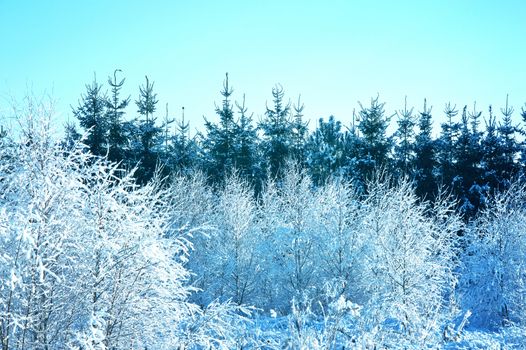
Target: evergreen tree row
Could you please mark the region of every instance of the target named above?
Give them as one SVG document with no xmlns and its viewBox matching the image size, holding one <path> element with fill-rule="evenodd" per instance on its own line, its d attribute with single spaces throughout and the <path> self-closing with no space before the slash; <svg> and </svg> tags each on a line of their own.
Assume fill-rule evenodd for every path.
<svg viewBox="0 0 526 350">
<path fill-rule="evenodd" d="M 128 116 L 125 111 L 131 101 L 131 97 L 121 98 L 121 91 L 126 79 L 117 79 L 117 69 L 108 80 L 109 93 L 95 80 L 89 84 L 73 112 L 86 135 L 84 141 L 92 154 L 105 156 L 130 168 L 137 167 L 136 176 L 139 183 L 146 184 L 159 166 L 165 173 L 187 173 L 197 169 L 205 173 L 211 185 L 220 185 L 234 169 L 259 192 L 263 182 L 269 177 L 281 180 L 287 162 L 292 160 L 309 173 L 315 186 L 323 184 L 332 177 L 339 176 L 353 181 L 357 187 L 363 189 L 368 178 L 380 169 L 394 178 L 405 178 L 413 181 L 419 198 L 432 199 L 445 188 L 458 198 L 460 211 L 469 219 L 485 204 L 488 194 L 508 189 L 511 181 L 523 174 L 526 163 L 526 144 L 522 140 L 526 130 L 512 119 L 514 108 L 507 103 L 497 116 L 491 105 L 485 115 L 476 106 L 459 108 L 450 104 L 446 105 L 439 119 L 445 120 L 436 136 L 433 129 L 432 110 L 424 99 L 422 110 L 407 107 L 388 115 L 378 97 L 371 99 L 370 104 L 359 106 L 359 111 L 353 114 L 351 125 L 344 125 L 333 116 L 320 119 L 314 131 L 310 132 L 303 114 L 304 106 L 300 98 L 294 105 L 286 98 L 283 86 L 277 85 L 272 90 L 272 102 L 261 119 L 256 122 L 245 104 L 245 95 L 239 103 L 232 99 L 233 90 L 227 74 L 223 84 L 221 105 L 216 106 L 217 122 L 205 118 L 203 132 L 190 136 L 190 124 L 184 120 L 184 106 L 181 119 L 171 118 L 167 105 L 164 119 L 158 120 L 158 102 L 153 83 L 146 77 L 145 84 L 139 87 L 136 115 Z M 74 125 L 67 125 L 65 143 L 70 144 L 81 137 Z M 387 130 L 393 118 L 396 122 L 396 131 L 390 135 Z M 526 124 L 526 111 L 523 107 L 519 113 Z"/>
</svg>

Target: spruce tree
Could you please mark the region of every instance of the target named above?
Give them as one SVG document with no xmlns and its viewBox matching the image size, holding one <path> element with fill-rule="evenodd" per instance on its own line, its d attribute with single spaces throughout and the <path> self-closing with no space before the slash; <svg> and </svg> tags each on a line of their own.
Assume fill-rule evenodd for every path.
<svg viewBox="0 0 526 350">
<path fill-rule="evenodd" d="M 240 117 L 238 121 L 234 124 L 236 129 L 234 134 L 235 148 L 235 157 L 234 161 L 235 165 L 238 170 L 240 175 L 245 177 L 251 184 L 255 186 L 257 191 L 260 187 L 260 181 L 262 180 L 260 172 L 260 167 L 258 163 L 257 134 L 252 122 L 252 114 L 248 115 L 246 106 L 245 105 L 245 95 L 243 95 L 243 99 L 241 104 L 236 103 Z"/>
<path fill-rule="evenodd" d="M 206 170 L 212 182 L 217 183 L 222 182 L 229 171 L 233 169 L 235 165 L 235 138 L 236 128 L 232 103 L 230 101 L 230 97 L 234 90 L 229 86 L 228 73 L 226 75 L 221 92 L 223 99 L 221 107 L 216 106 L 216 113 L 219 117 L 219 123 L 215 124 L 205 119 L 205 126 L 207 133 L 206 137 L 203 142 L 203 146 L 205 153 L 205 157 L 204 161 Z"/>
<path fill-rule="evenodd" d="M 65 135 L 63 140 L 62 143 L 62 147 L 66 150 L 70 151 L 74 149 L 76 144 L 81 138 L 82 135 L 78 132 L 75 123 L 70 122 L 68 121 L 65 125 L 65 129 L 64 131 Z M 2 134 L 0 131 L 0 139 L 2 138 Z"/>
<path fill-rule="evenodd" d="M 371 99 L 370 106 L 366 108 L 360 102 L 359 122 L 357 127 L 361 134 L 360 139 L 361 143 L 359 164 L 362 179 L 365 179 L 375 171 L 389 166 L 389 155 L 391 148 L 392 142 L 391 138 L 387 136 L 386 132 L 391 118 L 385 116 L 384 107 L 385 103 L 379 103 L 379 96 Z"/>
<path fill-rule="evenodd" d="M 497 130 L 497 125 L 496 118 L 493 113 L 493 109 L 491 105 L 489 107 L 489 114 L 488 118 L 485 122 L 486 126 L 485 135 L 481 142 L 482 152 L 482 178 L 485 184 L 487 184 L 492 192 L 498 189 L 501 181 L 500 176 L 497 172 L 499 167 L 500 159 L 502 155 L 500 154 L 501 148 L 501 140 Z"/>
<path fill-rule="evenodd" d="M 318 185 L 323 185 L 332 175 L 341 175 L 345 157 L 344 139 L 345 137 L 341 130 L 341 122 L 336 120 L 331 114 L 327 122 L 320 118 L 318 127 L 315 131 L 309 138 L 307 145 L 308 156 L 307 161 L 308 166 L 313 182 Z"/>
<path fill-rule="evenodd" d="M 185 121 L 185 110 L 182 106 L 182 116 L 180 120 L 175 120 L 175 125 L 176 133 L 171 137 L 171 141 L 168 147 L 168 151 L 170 162 L 170 168 L 176 173 L 185 174 L 191 170 L 197 164 L 198 152 L 197 144 L 194 138 L 190 137 L 190 125 L 189 121 Z"/>
<path fill-rule="evenodd" d="M 435 179 L 433 173 L 436 166 L 436 162 L 435 158 L 436 148 L 434 140 L 432 138 L 432 117 L 431 112 L 432 108 L 427 108 L 427 102 L 424 98 L 424 103 L 423 110 L 419 113 L 418 126 L 419 131 L 415 138 L 415 157 L 414 162 L 416 186 L 416 194 L 422 199 L 426 199 L 431 200 L 434 196 L 436 189 Z"/>
<path fill-rule="evenodd" d="M 359 132 L 357 125 L 359 122 L 359 117 L 353 108 L 352 123 L 343 134 L 343 150 L 344 155 L 343 164 L 343 174 L 354 183 L 357 189 L 362 190 L 364 189 L 365 183 L 362 178 L 360 167 L 362 141 L 359 136 Z"/>
<path fill-rule="evenodd" d="M 105 155 L 107 151 L 108 129 L 109 124 L 107 119 L 106 110 L 106 98 L 105 94 L 101 92 L 102 86 L 98 84 L 95 76 L 92 84 L 86 84 L 86 93 L 82 95 L 77 108 L 72 110 L 74 115 L 79 121 L 80 126 L 89 133 L 85 142 L 92 154 L 98 156 Z"/>
<path fill-rule="evenodd" d="M 305 165 L 306 157 L 305 147 L 306 145 L 308 133 L 308 122 L 303 120 L 303 116 L 304 105 L 301 101 L 301 94 L 298 98 L 297 104 L 294 104 L 292 108 L 293 108 L 294 114 L 292 117 L 292 135 L 291 156 L 297 163 L 303 166 Z"/>
<path fill-rule="evenodd" d="M 130 101 L 130 96 L 123 100 L 120 99 L 119 95 L 126 78 L 124 78 L 117 82 L 117 72 L 123 72 L 119 69 L 115 69 L 113 77 L 113 81 L 110 76 L 107 81 L 111 88 L 111 96 L 106 101 L 106 108 L 107 120 L 109 125 L 108 140 L 109 151 L 108 158 L 112 161 L 120 161 L 124 159 L 125 153 L 124 147 L 127 145 L 127 138 L 124 129 L 122 120 L 125 113 L 125 110 Z"/>
<path fill-rule="evenodd" d="M 480 113 L 474 109 L 473 114 L 468 114 L 467 109 L 466 105 L 462 112 L 458 138 L 455 140 L 454 153 L 455 164 L 454 165 L 454 171 L 455 175 L 453 185 L 453 190 L 460 202 L 460 211 L 468 218 L 474 215 L 478 209 L 480 192 L 477 188 L 477 183 L 480 177 L 480 166 L 481 158 L 479 150 L 479 136 L 476 130 L 476 124 Z M 470 130 L 470 120 L 472 128 Z"/>
<path fill-rule="evenodd" d="M 446 122 L 441 124 L 441 128 L 442 128 L 440 137 L 437 143 L 438 148 L 437 149 L 439 183 L 449 188 L 453 185 L 454 173 L 454 165 L 455 161 L 454 157 L 455 153 L 455 143 L 459 133 L 460 125 L 459 123 L 454 121 L 453 119 L 458 113 L 456 106 L 452 106 L 448 102 L 445 107 L 444 112 L 446 115 Z"/>
<path fill-rule="evenodd" d="M 515 138 L 515 136 L 519 129 L 517 125 L 513 125 L 512 116 L 514 108 L 508 105 L 508 96 L 506 96 L 506 104 L 504 108 L 501 108 L 502 120 L 497 129 L 497 131 L 501 139 L 501 152 L 502 156 L 499 163 L 497 171 L 502 179 L 502 184 L 506 190 L 509 186 L 509 182 L 513 177 L 517 175 L 519 169 L 515 159 L 519 150 L 519 146 Z"/>
<path fill-rule="evenodd" d="M 273 109 L 266 107 L 265 118 L 260 122 L 259 126 L 263 131 L 262 149 L 266 163 L 266 169 L 270 176 L 280 178 L 282 177 L 286 162 L 291 155 L 291 149 L 293 137 L 293 130 L 290 118 L 290 102 L 284 104 L 284 91 L 282 85 L 276 85 L 272 90 L 273 100 L 274 104 Z"/>
<path fill-rule="evenodd" d="M 155 147 L 163 143 L 159 139 L 162 134 L 162 129 L 156 125 L 156 118 L 152 116 L 156 110 L 156 106 L 158 102 L 157 94 L 153 92 L 154 82 L 150 83 L 146 75 L 146 84 L 139 87 L 139 99 L 135 101 L 138 108 L 138 112 L 140 116 L 136 123 L 134 128 L 135 148 L 133 151 L 135 160 L 141 162 L 136 175 L 140 183 L 145 183 L 153 176 L 157 163 L 160 150 Z"/>
<path fill-rule="evenodd" d="M 404 109 L 396 112 L 398 119 L 397 121 L 398 129 L 394 136 L 398 141 L 395 147 L 395 156 L 396 166 L 399 172 L 402 177 L 411 175 L 411 168 L 414 158 L 414 134 L 415 118 L 413 115 L 413 108 L 407 110 L 407 98 L 406 96 L 405 101 Z"/>
</svg>

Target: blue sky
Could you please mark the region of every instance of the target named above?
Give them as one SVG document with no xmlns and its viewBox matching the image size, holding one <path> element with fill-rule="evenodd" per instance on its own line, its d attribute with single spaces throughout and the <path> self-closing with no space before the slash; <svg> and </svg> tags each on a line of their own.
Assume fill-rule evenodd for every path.
<svg viewBox="0 0 526 350">
<path fill-rule="evenodd" d="M 215 121 L 214 104 L 221 101 L 219 93 L 225 72 L 229 72 L 235 99 L 240 100 L 245 92 L 247 106 L 257 119 L 265 112 L 265 101 L 271 101 L 271 89 L 277 82 L 282 84 L 288 97 L 295 101 L 300 93 L 305 106 L 305 114 L 313 127 L 319 117 L 334 115 L 346 125 L 350 124 L 353 108 L 358 108 L 358 101 L 365 103 L 378 94 L 389 112 L 401 108 L 406 95 L 410 106 L 420 109 L 426 96 L 433 109 L 436 126 L 440 121 L 444 104 L 449 101 L 460 107 L 477 101 L 477 106 L 486 111 L 489 104 L 502 108 L 507 94 L 517 113 L 526 101 L 526 1 L 286 1 L 282 0 L 254 1 L 44 1 L 0 0 L 0 105 L 4 111 L 11 98 L 21 99 L 29 90 L 36 95 L 51 94 L 57 101 L 55 106 L 60 119 L 65 121 L 95 71 L 99 81 L 103 83 L 116 67 L 122 69 L 126 80 L 124 93 L 135 99 L 146 74 L 154 81 L 159 100 L 158 116 L 164 116 L 164 103 L 169 103 L 171 115 L 178 114 L 183 105 L 194 129 L 203 125 L 202 115 Z M 137 111 L 134 104 L 129 111 L 131 117 Z"/>
</svg>

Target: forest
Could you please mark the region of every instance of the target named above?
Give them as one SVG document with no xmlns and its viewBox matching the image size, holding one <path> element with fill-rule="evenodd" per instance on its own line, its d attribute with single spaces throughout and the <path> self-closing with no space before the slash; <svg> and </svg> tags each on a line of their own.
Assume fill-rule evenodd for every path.
<svg viewBox="0 0 526 350">
<path fill-rule="evenodd" d="M 193 135 L 182 110 L 177 117 L 162 109 L 149 77 L 138 90 L 135 115 L 126 114 L 133 98 L 121 96 L 125 80 L 117 69 L 104 85 L 92 81 L 71 110 L 80 127 L 70 122 L 61 133 L 51 105 L 31 98 L 12 110 L 18 123 L 17 130 L 2 126 L 0 137 L 0 338 L 3 350 L 16 349 L 409 349 L 437 348 L 456 349 L 521 348 L 526 341 L 526 185 L 523 180 L 526 163 L 526 105 L 516 112 L 506 98 L 501 108 L 458 107 L 447 103 L 440 115 L 440 128 L 434 128 L 431 106 L 424 100 L 421 110 L 407 106 L 390 114 L 378 96 L 359 106 L 348 126 L 330 116 L 311 128 L 306 121 L 301 97 L 292 104 L 279 84 L 271 88 L 265 114 L 257 122 L 244 101 L 232 101 L 233 87 L 226 74 L 214 117 L 205 118 L 202 130 Z"/>
</svg>

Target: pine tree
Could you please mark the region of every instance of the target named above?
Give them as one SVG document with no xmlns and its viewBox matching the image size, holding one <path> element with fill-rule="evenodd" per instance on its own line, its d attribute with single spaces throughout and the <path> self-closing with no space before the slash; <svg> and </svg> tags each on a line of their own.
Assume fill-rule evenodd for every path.
<svg viewBox="0 0 526 350">
<path fill-rule="evenodd" d="M 518 126 L 513 125 L 511 117 L 514 110 L 508 104 L 508 99 L 506 99 L 506 106 L 501 110 L 503 117 L 501 122 L 497 123 L 496 118 L 493 114 L 492 108 L 490 105 L 489 115 L 489 119 L 486 123 L 486 135 L 482 142 L 483 157 L 483 176 L 484 180 L 490 187 L 491 191 L 500 191 L 508 189 L 513 178 L 518 175 L 520 168 L 515 159 L 518 155 L 520 148 L 514 136 L 519 130 Z"/>
<path fill-rule="evenodd" d="M 291 146 L 293 138 L 293 132 L 292 125 L 290 121 L 290 102 L 284 105 L 284 91 L 282 86 L 276 85 L 272 90 L 273 99 L 274 105 L 273 109 L 266 107 L 265 119 L 261 121 L 259 126 L 263 131 L 262 149 L 266 163 L 267 172 L 273 177 L 282 178 L 284 168 L 287 160 L 291 155 Z"/>
<path fill-rule="evenodd" d="M 362 178 L 366 178 L 381 167 L 387 167 L 389 164 L 389 155 L 391 148 L 392 142 L 391 138 L 386 135 L 386 131 L 389 125 L 391 117 L 385 117 L 384 107 L 385 103 L 379 103 L 379 97 L 371 99 L 370 107 L 366 108 L 360 102 L 360 107 L 358 129 L 361 134 L 360 160 L 358 160 Z"/>
<path fill-rule="evenodd" d="M 82 138 L 80 134 L 77 130 L 75 123 L 72 123 L 68 121 L 65 125 L 64 130 L 65 134 L 64 139 L 62 143 L 62 146 L 64 149 L 69 151 L 73 149 L 78 141 Z M 0 132 L 0 137 L 1 139 L 2 135 Z"/>
<path fill-rule="evenodd" d="M 513 125 L 512 116 L 514 108 L 509 106 L 508 101 L 508 96 L 506 96 L 506 104 L 504 108 L 501 108 L 502 120 L 497 129 L 497 131 L 501 138 L 501 147 L 502 157 L 499 166 L 498 172 L 505 183 L 502 184 L 507 188 L 509 187 L 509 182 L 511 178 L 517 175 L 519 169 L 515 161 L 516 156 L 519 150 L 519 147 L 516 141 L 515 136 L 519 129 L 518 126 Z"/>
<path fill-rule="evenodd" d="M 477 192 L 480 196 L 480 191 L 476 190 L 477 186 L 477 182 L 480 177 L 480 166 L 481 156 L 479 150 L 479 136 L 476 129 L 477 125 L 477 121 L 480 114 L 474 109 L 473 114 L 468 114 L 466 105 L 462 112 L 459 136 L 455 142 L 454 151 L 455 165 L 454 163 L 455 177 L 453 190 L 460 201 L 460 210 L 468 218 L 475 214 L 480 204 L 476 198 L 471 198 L 470 192 Z M 471 121 L 472 128 L 470 131 L 470 122 Z"/>
<path fill-rule="evenodd" d="M 353 110 L 352 123 L 343 134 L 343 147 L 344 151 L 343 168 L 343 172 L 346 177 L 352 181 L 354 186 L 359 190 L 363 190 L 365 185 L 362 178 L 360 167 L 361 163 L 362 141 L 359 136 L 359 131 L 356 124 L 359 123 L 359 116 L 357 116 L 355 110 Z"/>
<path fill-rule="evenodd" d="M 414 157 L 414 134 L 415 118 L 413 115 L 413 108 L 407 110 L 407 96 L 405 100 L 404 110 L 397 111 L 398 121 L 397 119 L 398 129 L 394 137 L 399 141 L 395 147 L 395 154 L 396 164 L 401 176 L 408 176 L 411 172 L 411 167 Z"/>
<path fill-rule="evenodd" d="M 226 77 L 223 83 L 223 89 L 221 93 L 223 100 L 221 108 L 216 106 L 216 113 L 219 117 L 219 123 L 215 124 L 205 119 L 205 126 L 207 133 L 206 137 L 203 142 L 203 146 L 205 153 L 205 168 L 213 183 L 217 183 L 223 181 L 228 172 L 234 168 L 235 164 L 235 142 L 236 124 L 235 124 L 233 107 L 230 101 L 230 97 L 234 90 L 229 86 L 228 73 L 226 73 Z"/>
<path fill-rule="evenodd" d="M 489 116 L 485 123 L 486 125 L 485 135 L 482 141 L 482 167 L 483 171 L 482 178 L 485 184 L 487 184 L 492 192 L 499 189 L 501 180 L 500 176 L 497 172 L 499 165 L 501 156 L 500 151 L 501 139 L 497 132 L 497 126 L 496 117 L 494 116 L 491 104 L 489 107 Z"/>
<path fill-rule="evenodd" d="M 341 175 L 345 157 L 344 140 L 344 135 L 341 130 L 341 122 L 335 120 L 334 116 L 330 116 L 327 122 L 320 118 L 318 127 L 314 133 L 310 136 L 307 145 L 307 163 L 313 182 L 318 185 L 322 185 L 333 175 Z"/>
<path fill-rule="evenodd" d="M 124 148 L 127 143 L 127 138 L 124 131 L 122 119 L 125 113 L 125 110 L 130 101 L 130 96 L 123 100 L 120 99 L 119 95 L 126 78 L 124 78 L 118 82 L 116 76 L 117 72 L 121 72 L 120 68 L 114 71 L 113 81 L 110 76 L 107 81 L 111 88 L 111 96 L 106 101 L 106 118 L 109 124 L 108 142 L 109 150 L 108 159 L 112 161 L 119 161 L 123 160 L 125 151 Z"/>
<path fill-rule="evenodd" d="M 293 105 L 294 114 L 292 117 L 292 134 L 291 157 L 299 164 L 303 166 L 305 165 L 306 157 L 305 149 L 308 133 L 308 122 L 303 120 L 303 116 L 304 105 L 301 101 L 301 94 L 298 98 L 297 104 Z"/>
<path fill-rule="evenodd" d="M 424 98 L 424 104 L 422 112 L 419 113 L 418 127 L 419 131 L 415 139 L 415 157 L 414 162 L 416 185 L 416 194 L 422 199 L 432 199 L 437 188 L 434 177 L 433 172 L 436 166 L 435 154 L 436 150 L 435 143 L 432 137 L 432 121 L 431 108 L 427 108 L 427 102 Z"/>
<path fill-rule="evenodd" d="M 102 86 L 98 84 L 95 76 L 91 85 L 86 84 L 86 93 L 82 95 L 77 108 L 73 110 L 73 114 L 79 121 L 81 127 L 85 129 L 88 133 L 86 144 L 93 155 L 100 156 L 105 155 L 107 150 L 108 130 L 108 121 L 106 115 L 106 96 L 101 92 Z"/>
<path fill-rule="evenodd" d="M 146 183 L 153 175 L 157 164 L 160 151 L 156 146 L 162 145 L 162 140 L 159 140 L 159 136 L 162 136 L 162 128 L 156 126 L 156 120 L 153 116 L 158 102 L 157 98 L 157 94 L 153 92 L 154 83 L 150 83 L 146 75 L 146 84 L 139 87 L 139 99 L 135 101 L 138 108 L 140 119 L 136 121 L 132 135 L 135 140 L 135 149 L 133 150 L 135 161 L 141 162 L 136 175 L 140 183 Z"/>
<path fill-rule="evenodd" d="M 140 94 L 139 99 L 135 101 L 138 108 L 138 113 L 143 116 L 145 116 L 146 121 L 148 122 L 150 116 L 154 113 L 156 109 L 156 105 L 158 102 L 157 98 L 157 94 L 153 92 L 154 83 L 150 84 L 147 76 L 145 76 L 146 82 L 146 86 L 139 86 Z"/>
<path fill-rule="evenodd" d="M 445 107 L 444 112 L 446 115 L 447 121 L 441 125 L 442 129 L 440 137 L 437 143 L 438 173 L 440 183 L 449 188 L 453 185 L 454 175 L 454 161 L 455 163 L 454 155 L 455 143 L 459 133 L 460 125 L 458 122 L 454 122 L 453 119 L 458 113 L 456 106 L 452 106 L 448 102 Z"/>
<path fill-rule="evenodd" d="M 197 164 L 198 154 L 198 147 L 194 138 L 190 137 L 190 125 L 189 121 L 185 122 L 185 110 L 182 106 L 182 116 L 180 120 L 175 120 L 175 125 L 176 133 L 171 137 L 171 141 L 168 146 L 167 151 L 169 159 L 170 168 L 173 172 L 186 174 L 189 171 Z"/>
<path fill-rule="evenodd" d="M 260 186 L 259 182 L 262 180 L 260 172 L 260 167 L 258 163 L 257 144 L 257 134 L 255 129 L 252 124 L 252 115 L 247 115 L 247 109 L 245 105 L 245 95 L 243 95 L 243 100 L 241 104 L 236 103 L 237 108 L 240 115 L 239 119 L 235 124 L 236 129 L 234 134 L 235 138 L 235 158 L 234 163 L 241 176 L 247 178 L 252 185 L 256 186 L 256 190 L 259 191 Z"/>
<path fill-rule="evenodd" d="M 475 212 L 478 212 L 481 207 L 485 204 L 488 188 L 487 184 L 485 184 L 483 180 L 484 176 L 483 161 L 483 132 L 479 131 L 480 118 L 482 114 L 482 112 L 476 110 L 476 104 L 474 103 L 473 111 L 467 114 L 469 115 L 471 127 L 471 134 L 470 143 L 471 151 L 467 162 L 473 166 L 474 174 L 473 178 L 470 180 L 474 183 L 469 187 L 469 197 L 470 201 L 475 207 Z"/>
</svg>

